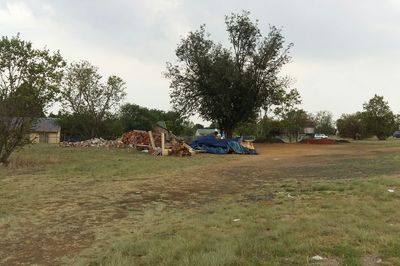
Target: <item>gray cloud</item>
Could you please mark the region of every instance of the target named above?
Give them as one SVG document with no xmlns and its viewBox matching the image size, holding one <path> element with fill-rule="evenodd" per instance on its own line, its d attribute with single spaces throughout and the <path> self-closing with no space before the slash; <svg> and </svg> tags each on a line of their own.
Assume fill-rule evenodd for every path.
<svg viewBox="0 0 400 266">
<path fill-rule="evenodd" d="M 224 15 L 243 10 L 251 10 L 253 18 L 259 19 L 260 26 L 266 34 L 269 24 L 282 27 L 287 40 L 295 44 L 292 50 L 293 61 L 285 70 L 285 74 L 291 75 L 297 81 L 294 86 L 300 90 L 304 100 L 304 108 L 310 111 L 325 109 L 333 111 L 337 116 L 344 112 L 353 112 L 362 108 L 362 104 L 376 93 L 384 95 L 390 102 L 395 112 L 400 111 L 400 107 L 397 101 L 400 95 L 397 85 L 400 81 L 398 74 L 400 69 L 400 3 L 394 0 L 376 1 L 372 0 L 356 1 L 334 0 L 319 1 L 315 0 L 294 1 L 284 0 L 253 1 L 169 0 L 134 1 L 122 0 L 117 1 L 95 0 L 78 1 L 24 0 L 0 0 L 0 31 L 7 36 L 20 32 L 23 38 L 31 40 L 37 46 L 47 46 L 52 49 L 60 49 L 68 61 L 87 59 L 99 67 L 104 75 L 117 74 L 126 80 L 128 87 L 128 100 L 145 106 L 169 109 L 168 82 L 161 73 L 165 68 L 165 62 L 174 59 L 174 50 L 180 38 L 190 30 L 196 29 L 205 22 L 214 39 L 226 43 Z"/>
</svg>

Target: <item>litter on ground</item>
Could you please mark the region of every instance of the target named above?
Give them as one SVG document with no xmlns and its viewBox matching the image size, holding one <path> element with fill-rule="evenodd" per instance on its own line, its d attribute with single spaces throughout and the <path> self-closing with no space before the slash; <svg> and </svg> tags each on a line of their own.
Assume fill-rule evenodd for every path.
<svg viewBox="0 0 400 266">
<path fill-rule="evenodd" d="M 319 255 L 315 255 L 317 256 L 313 256 L 311 259 L 315 261 L 320 261 L 325 260 L 325 258 Z"/>
</svg>

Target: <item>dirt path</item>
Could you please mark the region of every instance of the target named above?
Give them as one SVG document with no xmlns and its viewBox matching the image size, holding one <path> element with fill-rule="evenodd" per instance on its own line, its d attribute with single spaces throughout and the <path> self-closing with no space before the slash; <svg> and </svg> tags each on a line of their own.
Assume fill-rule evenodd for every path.
<svg viewBox="0 0 400 266">
<path fill-rule="evenodd" d="M 259 156 L 239 156 L 223 165 L 214 165 L 210 168 L 199 171 L 183 170 L 176 175 L 167 177 L 161 182 L 147 182 L 139 184 L 135 180 L 121 181 L 104 181 L 74 179 L 68 180 L 61 180 L 48 177 L 39 181 L 47 184 L 40 184 L 35 176 L 24 179 L 13 178 L 2 180 L 3 184 L 12 183 L 16 193 L 30 191 L 27 196 L 31 199 L 21 204 L 18 197 L 6 199 L 13 204 L 17 215 L 6 218 L 6 222 L 0 223 L 0 265 L 59 265 L 67 258 L 74 257 L 86 248 L 97 246 L 108 246 L 111 239 L 120 237 L 140 222 L 143 211 L 149 204 L 160 203 L 169 208 L 195 208 L 230 194 L 239 194 L 255 190 L 264 184 L 284 178 L 323 178 L 324 171 L 330 170 L 329 165 L 331 161 L 373 158 L 380 154 L 388 154 L 400 151 L 400 147 L 375 147 L 355 145 L 276 145 L 258 145 Z"/>
</svg>

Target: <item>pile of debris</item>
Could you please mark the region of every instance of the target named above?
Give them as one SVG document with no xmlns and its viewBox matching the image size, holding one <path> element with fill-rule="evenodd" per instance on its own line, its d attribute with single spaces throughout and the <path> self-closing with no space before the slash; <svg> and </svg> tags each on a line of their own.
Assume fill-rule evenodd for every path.
<svg viewBox="0 0 400 266">
<path fill-rule="evenodd" d="M 152 145 L 151 144 L 150 136 L 153 135 L 153 138 L 155 146 L 161 147 L 161 134 L 154 134 L 151 132 L 142 131 L 138 130 L 134 130 L 123 134 L 122 138 L 121 139 L 124 144 L 135 149 L 148 148 Z"/>
<path fill-rule="evenodd" d="M 148 150 L 150 154 L 157 155 L 169 155 L 186 156 L 190 156 L 194 153 L 193 149 L 169 131 L 163 128 L 156 127 L 155 132 L 149 131 L 148 132 L 144 131 L 136 130 L 125 133 L 122 137 L 122 142 L 127 146 L 139 150 Z"/>
<path fill-rule="evenodd" d="M 94 138 L 88 140 L 77 142 L 70 142 L 64 141 L 66 142 L 60 142 L 60 146 L 65 147 L 96 147 L 115 148 L 124 148 L 125 144 L 120 140 L 122 139 L 112 140 L 106 140 L 102 138 Z"/>
<path fill-rule="evenodd" d="M 166 129 L 161 127 L 155 127 L 155 132 L 149 131 L 134 130 L 126 133 L 119 139 L 115 140 L 105 140 L 101 138 L 95 138 L 84 141 L 76 142 L 61 142 L 60 147 L 95 147 L 118 148 L 130 148 L 143 151 L 147 151 L 151 154 L 156 155 L 167 155 L 186 156 L 190 156 L 194 154 L 194 150 L 181 139 L 175 136 L 173 133 Z"/>
</svg>

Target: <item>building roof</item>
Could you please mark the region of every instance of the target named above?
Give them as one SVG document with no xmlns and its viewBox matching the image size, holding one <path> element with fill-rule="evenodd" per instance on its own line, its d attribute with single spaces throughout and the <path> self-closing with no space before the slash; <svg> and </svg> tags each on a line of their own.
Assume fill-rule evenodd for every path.
<svg viewBox="0 0 400 266">
<path fill-rule="evenodd" d="M 61 128 L 59 124 L 58 126 L 57 120 L 52 118 L 39 118 L 35 124 L 33 125 L 32 130 L 34 132 L 57 132 L 61 131 Z"/>
</svg>

